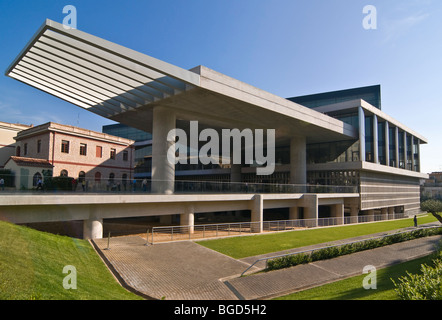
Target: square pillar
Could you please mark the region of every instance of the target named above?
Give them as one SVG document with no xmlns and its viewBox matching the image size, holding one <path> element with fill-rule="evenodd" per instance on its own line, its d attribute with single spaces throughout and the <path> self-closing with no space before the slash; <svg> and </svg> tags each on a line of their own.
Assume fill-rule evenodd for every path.
<svg viewBox="0 0 442 320">
<path fill-rule="evenodd" d="M 384 136 L 385 144 L 385 156 L 386 162 L 385 162 L 387 166 L 390 166 L 390 162 L 389 143 L 389 122 L 387 121 L 385 121 L 385 138 Z"/>
<path fill-rule="evenodd" d="M 358 221 L 359 207 L 357 205 L 353 205 L 351 206 L 350 207 L 350 223 L 358 223 Z"/>
<path fill-rule="evenodd" d="M 360 161 L 365 161 L 366 159 L 365 146 L 365 115 L 364 111 L 362 107 L 358 107 L 359 131 L 359 146 L 360 144 L 359 151 L 359 157 Z"/>
<path fill-rule="evenodd" d="M 400 160 L 399 155 L 399 131 L 398 127 L 395 127 L 395 151 L 396 163 L 395 167 L 398 168 L 399 168 Z"/>
<path fill-rule="evenodd" d="M 331 205 L 331 216 L 336 219 L 335 220 L 337 225 L 340 225 L 344 223 L 344 203 L 340 204 Z"/>
<path fill-rule="evenodd" d="M 306 222 L 306 226 L 311 227 L 317 227 L 318 223 L 318 199 L 316 194 L 304 194 L 300 204 L 303 208 L 304 212 L 304 219 L 308 219 Z"/>
<path fill-rule="evenodd" d="M 295 193 L 301 193 L 305 192 L 305 186 L 307 182 L 307 168 L 306 161 L 307 163 L 306 146 L 306 137 L 292 137 L 290 143 L 290 183 L 292 184 L 301 185 L 300 188 L 295 188 Z"/>
<path fill-rule="evenodd" d="M 169 108 L 158 106 L 153 108 L 152 140 L 152 193 L 171 194 L 174 192 L 175 169 L 175 150 L 171 149 L 175 141 L 168 141 L 168 135 L 170 131 L 176 128 L 176 115 Z M 175 135 L 172 136 L 173 140 L 175 140 Z M 168 152 L 170 153 L 168 158 Z"/>
<path fill-rule="evenodd" d="M 381 208 L 381 219 L 384 220 L 388 220 L 388 208 Z"/>
<path fill-rule="evenodd" d="M 289 220 L 296 220 L 300 219 L 299 216 L 299 207 L 297 206 L 293 207 L 290 207 L 289 210 Z"/>
<path fill-rule="evenodd" d="M 373 162 L 375 163 L 379 163 L 379 156 L 378 147 L 379 149 L 378 140 L 378 119 L 376 115 L 374 113 L 373 118 L 373 158 L 374 156 Z"/>
</svg>

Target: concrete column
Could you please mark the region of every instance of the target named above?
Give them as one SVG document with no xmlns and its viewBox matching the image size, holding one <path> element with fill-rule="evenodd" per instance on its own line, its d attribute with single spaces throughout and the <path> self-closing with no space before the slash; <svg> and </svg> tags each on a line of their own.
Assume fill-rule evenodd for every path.
<svg viewBox="0 0 442 320">
<path fill-rule="evenodd" d="M 242 192 L 241 187 L 241 165 L 239 164 L 233 164 L 233 160 L 231 160 L 230 183 L 231 181 L 230 187 L 230 191 L 235 193 L 236 192 Z"/>
<path fill-rule="evenodd" d="M 388 208 L 381 208 L 381 214 L 382 220 L 388 220 Z"/>
<path fill-rule="evenodd" d="M 167 137 L 170 130 L 175 129 L 176 125 L 176 115 L 166 107 L 158 106 L 153 109 L 152 151 L 152 193 L 170 194 L 174 193 L 175 166 L 174 161 L 168 161 L 175 159 L 175 152 L 171 153 L 168 160 L 167 156 L 170 148 L 173 145 L 174 141 L 167 141 Z"/>
<path fill-rule="evenodd" d="M 308 228 L 309 227 L 316 227 L 318 222 L 318 202 L 317 195 L 315 194 L 304 194 L 302 199 L 301 204 L 304 209 L 304 219 L 309 219 L 307 223 Z"/>
<path fill-rule="evenodd" d="M 360 151 L 359 149 L 360 155 L 360 161 L 365 161 L 365 115 L 364 111 L 362 107 L 360 107 L 358 108 L 359 128 L 359 133 Z"/>
<path fill-rule="evenodd" d="M 419 172 L 420 172 L 421 165 L 420 156 L 420 141 L 417 137 L 417 156 L 418 154 L 417 160 L 418 162 L 416 171 Z"/>
<path fill-rule="evenodd" d="M 299 207 L 297 206 L 293 207 L 290 207 L 289 210 L 289 220 L 296 220 L 300 219 L 299 216 Z"/>
<path fill-rule="evenodd" d="M 395 129 L 395 150 L 396 164 L 396 168 L 399 168 L 400 159 L 399 156 L 399 130 L 397 126 Z"/>
<path fill-rule="evenodd" d="M 403 140 L 404 154 L 404 168 L 407 169 L 407 161 L 408 163 L 407 154 L 407 133 L 405 130 L 403 133 L 403 138 L 404 142 Z"/>
<path fill-rule="evenodd" d="M 393 207 L 389 207 L 388 210 L 388 218 L 390 219 L 394 219 L 395 208 Z"/>
<path fill-rule="evenodd" d="M 292 137 L 290 143 L 290 183 L 302 185 L 306 185 L 307 181 L 306 148 L 306 137 Z M 301 188 L 300 192 L 304 192 L 304 188 Z"/>
<path fill-rule="evenodd" d="M 183 214 L 180 214 L 180 226 L 185 226 L 189 228 L 185 229 L 185 227 L 182 231 L 182 233 L 188 233 L 193 234 L 194 232 L 194 212 L 193 207 L 189 206 L 186 206 L 186 207 Z"/>
<path fill-rule="evenodd" d="M 90 218 L 92 219 L 84 220 L 83 223 L 83 239 L 101 239 L 103 236 L 103 219 L 99 218 Z"/>
<path fill-rule="evenodd" d="M 351 206 L 350 207 L 350 223 L 358 223 L 358 221 L 359 207 L 357 205 L 353 205 Z"/>
<path fill-rule="evenodd" d="M 252 224 L 251 227 L 251 231 L 255 233 L 262 233 L 263 231 L 263 195 L 259 194 L 256 194 L 251 201 L 251 220 Z"/>
<path fill-rule="evenodd" d="M 385 144 L 385 153 L 386 165 L 389 166 L 390 166 L 390 162 L 389 145 L 389 125 L 388 121 L 385 121 L 385 138 L 384 136 Z"/>
<path fill-rule="evenodd" d="M 373 158 L 374 156 L 373 162 L 375 163 L 379 163 L 379 156 L 378 147 L 379 149 L 378 140 L 378 119 L 376 115 L 374 113 L 373 118 Z"/>
<path fill-rule="evenodd" d="M 331 205 L 331 216 L 334 218 L 336 218 L 336 224 L 339 225 L 344 223 L 344 203 L 340 204 Z"/>
<path fill-rule="evenodd" d="M 368 217 L 367 221 L 369 222 L 374 221 L 374 213 L 375 213 L 374 209 L 371 209 L 366 211 L 366 216 Z"/>
<path fill-rule="evenodd" d="M 414 166 L 415 166 L 414 155 L 414 137 L 415 136 L 411 135 L 411 171 L 415 171 Z"/>
</svg>

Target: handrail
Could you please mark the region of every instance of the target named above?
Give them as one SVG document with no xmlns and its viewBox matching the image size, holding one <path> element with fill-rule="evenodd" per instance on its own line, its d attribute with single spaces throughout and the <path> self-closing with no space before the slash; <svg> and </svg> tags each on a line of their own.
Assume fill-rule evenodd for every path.
<svg viewBox="0 0 442 320">
<path fill-rule="evenodd" d="M 339 244 L 328 246 L 311 249 L 302 251 L 289 253 L 280 255 L 262 258 L 258 259 L 254 262 L 245 270 L 241 273 L 241 277 L 256 264 L 262 261 L 266 261 L 266 269 L 267 267 L 267 261 L 273 259 L 294 255 L 325 249 L 351 244 L 367 241 L 381 238 L 385 238 L 391 236 L 418 230 L 433 228 L 442 228 L 442 226 L 427 226 L 429 227 L 424 227 L 416 228 L 410 231 L 410 230 L 403 231 L 394 233 L 395 234 L 389 234 L 381 236 L 378 236 L 360 240 Z"/>
</svg>

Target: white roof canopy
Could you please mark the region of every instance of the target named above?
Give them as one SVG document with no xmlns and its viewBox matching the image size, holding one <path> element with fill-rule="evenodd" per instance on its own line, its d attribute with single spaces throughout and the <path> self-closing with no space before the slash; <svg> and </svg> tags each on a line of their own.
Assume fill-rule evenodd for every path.
<svg viewBox="0 0 442 320">
<path fill-rule="evenodd" d="M 102 39 L 75 29 L 65 29 L 63 25 L 47 19 L 28 44 L 6 71 L 6 75 L 105 117 L 109 118 L 116 114 L 165 98 L 184 91 L 190 87 L 199 84 L 199 75 L 189 71 Z"/>
<path fill-rule="evenodd" d="M 319 142 L 357 139 L 357 133 L 353 127 L 333 118 L 202 66 L 187 70 L 75 29 L 65 29 L 63 25 L 47 19 L 6 71 L 6 75 L 99 115 L 145 131 L 152 132 L 152 109 L 160 105 L 168 108 L 177 115 L 177 121 L 197 120 L 213 128 L 251 128 L 276 129 L 276 141 L 288 141 L 294 135 L 305 136 L 308 142 Z"/>
</svg>

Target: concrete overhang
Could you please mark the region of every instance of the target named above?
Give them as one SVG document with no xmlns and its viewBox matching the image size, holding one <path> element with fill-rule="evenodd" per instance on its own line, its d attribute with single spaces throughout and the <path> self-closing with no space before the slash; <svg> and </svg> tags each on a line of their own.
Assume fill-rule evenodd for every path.
<svg viewBox="0 0 442 320">
<path fill-rule="evenodd" d="M 365 115 L 375 115 L 378 117 L 378 121 L 387 121 L 391 124 L 408 133 L 419 139 L 421 144 L 428 144 L 428 139 L 403 124 L 369 103 L 364 100 L 360 99 L 356 99 L 343 102 L 322 106 L 313 109 L 322 113 L 329 113 L 351 111 L 357 112 L 357 107 L 363 107 Z"/>
<path fill-rule="evenodd" d="M 357 161 L 353 162 L 343 162 L 341 163 L 335 162 L 316 164 L 307 164 L 307 171 L 345 171 L 350 170 L 365 171 L 403 176 L 413 178 L 424 179 L 428 179 L 429 175 L 425 173 L 417 172 L 399 168 L 392 167 L 384 165 L 363 161 Z"/>
<path fill-rule="evenodd" d="M 292 136 L 305 136 L 308 143 L 357 139 L 357 132 L 353 127 L 333 118 L 242 82 L 202 66 L 186 70 L 100 38 L 75 29 L 67 29 L 61 24 L 47 19 L 6 71 L 6 75 L 104 117 L 152 133 L 152 109 L 157 106 L 167 107 L 177 115 L 177 127 L 185 127 L 188 121 L 195 120 L 201 123 L 201 129 L 208 127 L 216 129 L 226 128 L 275 129 L 277 143 L 287 143 Z"/>
</svg>

